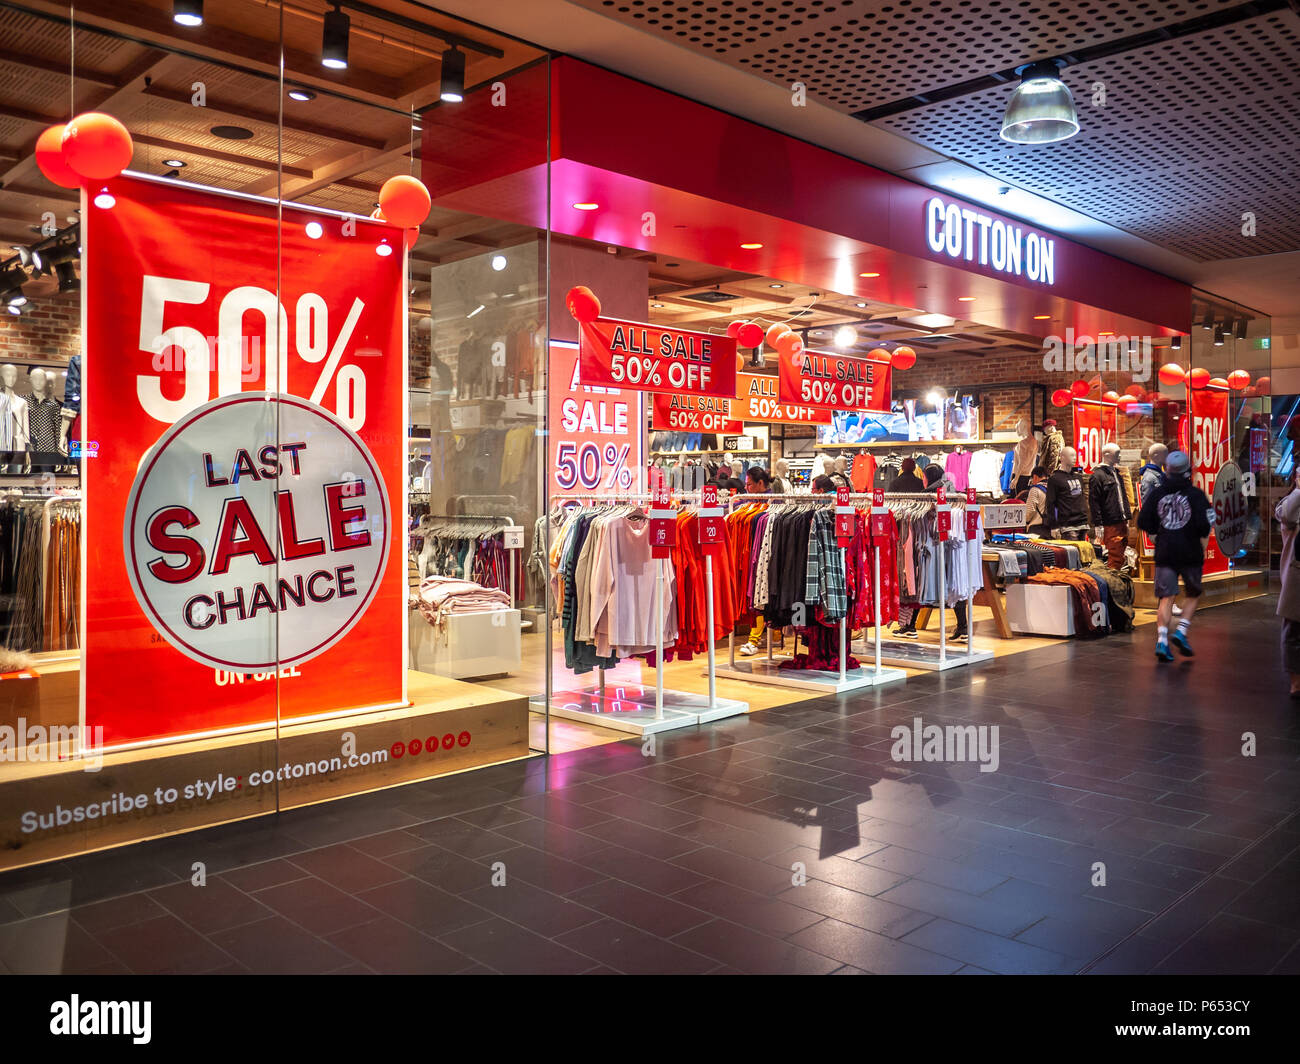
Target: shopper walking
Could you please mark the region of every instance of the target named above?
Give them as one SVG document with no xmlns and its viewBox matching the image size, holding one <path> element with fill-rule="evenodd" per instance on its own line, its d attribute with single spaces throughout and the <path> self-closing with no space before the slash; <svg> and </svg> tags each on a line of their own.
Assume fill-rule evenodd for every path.
<svg viewBox="0 0 1300 1064">
<path fill-rule="evenodd" d="M 1300 702 L 1300 560 L 1296 554 L 1298 536 L 1297 532 L 1300 527 L 1300 465 L 1293 474 L 1293 490 L 1276 505 L 1274 513 L 1281 526 L 1282 542 L 1279 566 L 1281 586 L 1276 613 L 1282 618 L 1281 633 L 1282 663 L 1290 678 L 1290 697 Z"/>
<path fill-rule="evenodd" d="M 1112 442 L 1103 445 L 1100 462 L 1091 475 L 1089 483 L 1089 497 L 1092 522 L 1107 553 L 1107 566 L 1114 571 L 1118 571 L 1125 566 L 1125 549 L 1128 537 L 1128 528 L 1131 512 L 1124 486 L 1118 472 L 1121 450 L 1118 444 Z"/>
<path fill-rule="evenodd" d="M 1139 528 L 1155 538 L 1155 592 L 1158 598 L 1158 624 L 1156 656 L 1162 663 L 1173 660 L 1170 642 L 1187 658 L 1195 655 L 1187 636 L 1202 590 L 1202 569 L 1205 549 L 1214 521 L 1213 507 L 1203 491 L 1193 485 L 1190 479 L 1190 460 L 1185 452 L 1175 451 L 1167 455 L 1164 480 L 1143 501 L 1138 520 Z M 1170 638 L 1169 626 L 1181 576 L 1185 598 L 1177 629 Z"/>
<path fill-rule="evenodd" d="M 1060 467 L 1047 477 L 1044 507 L 1045 523 L 1052 536 L 1058 539 L 1081 540 L 1087 536 L 1089 523 L 1083 484 L 1085 473 L 1077 463 L 1077 453 L 1075 448 L 1066 446 L 1060 451 Z"/>
</svg>

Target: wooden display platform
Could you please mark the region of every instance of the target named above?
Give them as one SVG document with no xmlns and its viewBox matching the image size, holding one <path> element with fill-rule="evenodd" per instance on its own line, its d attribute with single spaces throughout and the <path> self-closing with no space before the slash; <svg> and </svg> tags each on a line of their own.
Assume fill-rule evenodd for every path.
<svg viewBox="0 0 1300 1064">
<path fill-rule="evenodd" d="M 1239 570 L 1207 575 L 1202 578 L 1203 592 L 1198 604 L 1198 611 L 1209 607 L 1231 603 L 1265 595 L 1268 591 L 1266 574 L 1259 570 Z M 1135 607 L 1154 610 L 1158 604 L 1153 579 L 1134 580 Z M 1183 599 L 1180 582 L 1180 593 L 1176 601 L 1181 603 Z"/>
<path fill-rule="evenodd" d="M 357 713 L 324 721 L 284 725 L 241 734 L 103 754 L 97 771 L 93 759 L 0 761 L 0 870 L 310 804 L 529 756 L 528 698 L 488 686 L 408 672 L 410 707 Z M 29 680 L 0 681 L 0 706 L 8 683 L 33 683 Z"/>
</svg>

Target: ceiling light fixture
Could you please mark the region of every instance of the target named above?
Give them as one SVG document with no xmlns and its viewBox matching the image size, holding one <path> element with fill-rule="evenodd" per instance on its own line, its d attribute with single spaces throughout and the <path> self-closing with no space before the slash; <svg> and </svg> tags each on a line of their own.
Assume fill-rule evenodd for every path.
<svg viewBox="0 0 1300 1064">
<path fill-rule="evenodd" d="M 768 288 L 777 289 L 781 289 L 785 286 L 780 283 L 770 283 Z"/>
<path fill-rule="evenodd" d="M 763 244 L 759 242 L 747 242 L 740 245 L 741 248 L 747 250 L 755 250 L 763 248 Z"/>
<path fill-rule="evenodd" d="M 857 341 L 857 332 L 851 325 L 842 325 L 836 331 L 834 337 L 834 342 L 837 347 L 845 348 L 854 346 Z"/>
<path fill-rule="evenodd" d="M 335 3 L 333 9 L 324 14 L 321 55 L 321 63 L 329 69 L 342 70 L 348 68 L 348 59 L 350 24 L 350 17 L 340 9 L 339 3 Z"/>
<path fill-rule="evenodd" d="M 1247 339 L 1247 328 L 1248 326 L 1247 319 L 1243 318 L 1237 320 L 1235 335 L 1237 339 L 1242 340 Z"/>
<path fill-rule="evenodd" d="M 1059 76 L 1060 64 L 1056 59 L 1019 66 L 1016 71 L 1021 77 L 1021 83 L 1014 91 L 1007 105 L 1000 133 L 1001 139 L 1018 144 L 1042 144 L 1063 141 L 1077 134 L 1080 128 L 1072 95 Z"/>
<path fill-rule="evenodd" d="M 1214 320 L 1212 316 L 1201 323 L 1202 330 L 1208 331 L 1212 330 L 1214 326 Z"/>
<path fill-rule="evenodd" d="M 80 286 L 80 281 L 76 274 L 73 262 L 65 261 L 56 265 L 55 270 L 58 280 L 58 292 L 63 293 L 78 290 Z"/>
<path fill-rule="evenodd" d="M 170 168 L 177 169 L 183 168 L 187 165 L 185 161 L 177 159 L 167 159 L 163 160 L 163 165 L 164 165 Z"/>
<path fill-rule="evenodd" d="M 305 88 L 297 87 L 292 87 L 286 91 L 290 99 L 299 102 L 308 102 L 314 99 L 316 95 L 315 92 Z"/>
<path fill-rule="evenodd" d="M 933 407 L 938 408 L 942 407 L 946 398 L 945 394 L 936 389 L 927 393 L 926 399 Z"/>
<path fill-rule="evenodd" d="M 490 261 L 491 268 L 497 272 L 503 271 L 507 265 L 507 260 L 504 255 L 498 254 L 492 257 Z"/>
<path fill-rule="evenodd" d="M 1050 315 L 1043 314 L 1045 315 L 1035 315 L 1033 320 L 1050 320 Z"/>
<path fill-rule="evenodd" d="M 599 209 L 599 204 L 591 201 L 590 201 L 572 203 L 572 208 L 583 211 L 594 211 Z"/>
<path fill-rule="evenodd" d="M 656 309 L 660 309 L 664 308 L 665 304 L 661 303 L 652 303 L 652 307 Z"/>
<path fill-rule="evenodd" d="M 393 250 L 392 246 L 388 244 L 387 240 L 385 239 L 376 246 L 376 254 L 381 257 L 387 257 L 393 254 Z"/>
<path fill-rule="evenodd" d="M 93 201 L 95 206 L 104 209 L 110 209 L 114 207 L 116 202 L 114 197 L 105 186 L 96 194 Z"/>
<path fill-rule="evenodd" d="M 1170 345 L 1171 350 L 1178 351 L 1182 349 L 1182 341 L 1183 339 L 1181 335 L 1176 335 L 1171 338 Z"/>
<path fill-rule="evenodd" d="M 876 278 L 880 276 L 880 272 L 863 272 L 859 274 L 859 277 L 864 278 Z"/>
<path fill-rule="evenodd" d="M 858 308 L 865 308 L 869 305 L 865 302 L 856 302 L 855 305 Z"/>
<path fill-rule="evenodd" d="M 970 296 L 964 296 L 962 297 L 957 297 L 957 301 L 964 302 L 974 302 L 976 297 Z"/>
<path fill-rule="evenodd" d="M 190 27 L 196 27 L 203 24 L 203 0 L 173 0 L 173 21 L 183 26 Z"/>
<path fill-rule="evenodd" d="M 441 83 L 440 98 L 443 102 L 458 103 L 464 99 L 466 57 L 464 52 L 453 46 L 443 53 L 441 64 Z"/>
<path fill-rule="evenodd" d="M 1214 336 L 1213 345 L 1216 347 L 1221 347 L 1224 343 L 1224 330 L 1220 327 L 1216 327 L 1214 330 Z"/>
</svg>

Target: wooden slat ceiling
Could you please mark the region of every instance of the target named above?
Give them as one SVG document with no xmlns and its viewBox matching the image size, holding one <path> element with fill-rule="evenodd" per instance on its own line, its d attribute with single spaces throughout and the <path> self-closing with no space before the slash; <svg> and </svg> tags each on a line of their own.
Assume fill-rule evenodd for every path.
<svg viewBox="0 0 1300 1064">
<path fill-rule="evenodd" d="M 444 39 L 352 10 L 348 71 L 334 73 L 318 63 L 325 0 L 288 0 L 283 12 L 285 83 L 306 86 L 318 94 L 309 102 L 282 99 L 278 74 L 281 14 L 279 0 L 223 0 L 205 5 L 205 26 L 188 30 L 171 22 L 171 0 L 144 0 L 124 6 L 116 0 L 77 0 L 75 27 L 68 24 L 68 5 L 37 0 L 20 0 L 21 6 L 0 5 L 0 247 L 35 241 L 43 212 L 53 210 L 61 225 L 77 203 L 77 191 L 58 189 L 43 178 L 34 163 L 34 141 L 45 126 L 67 120 L 70 111 L 104 110 L 124 121 L 137 143 L 131 168 L 152 173 L 166 173 L 165 159 L 183 159 L 182 179 L 368 215 L 384 180 L 396 174 L 418 172 L 419 132 L 413 130 L 412 114 L 437 101 Z M 413 255 L 413 277 L 427 277 L 427 266 L 530 240 L 533 230 L 438 210 L 427 221 Z M 374 0 L 373 6 L 500 51 L 500 57 L 467 50 L 467 85 L 479 85 L 544 56 L 539 50 L 404 0 Z M 245 140 L 222 139 L 210 131 L 220 125 L 242 126 L 253 134 Z M 196 82 L 204 85 L 206 107 L 192 105 Z M 283 129 L 276 130 L 283 101 Z"/>
</svg>

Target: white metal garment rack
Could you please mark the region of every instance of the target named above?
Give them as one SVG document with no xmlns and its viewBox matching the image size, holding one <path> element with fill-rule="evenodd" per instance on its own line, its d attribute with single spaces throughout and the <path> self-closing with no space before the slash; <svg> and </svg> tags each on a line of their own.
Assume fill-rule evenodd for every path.
<svg viewBox="0 0 1300 1064">
<path fill-rule="evenodd" d="M 718 673 L 722 676 L 800 689 L 837 693 L 904 680 L 907 674 L 899 668 L 885 667 L 882 662 L 881 625 L 875 625 L 875 651 L 873 668 L 861 666 L 852 670 L 846 669 L 850 641 L 847 616 L 839 619 L 839 670 L 797 670 L 780 668 L 780 660 L 773 655 L 770 626 L 766 631 L 766 655 L 737 662 L 734 632 L 728 635 L 729 662 Z M 728 512 L 732 511 L 734 505 L 750 502 L 784 503 L 793 506 L 836 504 L 837 498 L 834 493 L 786 495 L 766 493 L 733 495 L 728 501 Z M 873 583 L 874 617 L 879 619 L 881 610 L 880 589 L 880 550 L 878 545 L 873 548 L 874 579 Z M 849 505 L 872 500 L 871 493 L 849 493 Z M 841 567 L 845 565 L 845 548 L 839 550 Z"/>
<path fill-rule="evenodd" d="M 708 661 L 708 695 L 664 689 L 664 601 L 665 559 L 656 560 L 656 678 L 653 692 L 617 684 L 613 695 L 609 694 L 605 669 L 597 667 L 597 688 L 557 692 L 552 695 L 550 711 L 554 715 L 640 735 L 686 727 L 749 712 L 748 702 L 716 696 L 716 667 L 714 641 L 711 637 L 714 625 L 712 555 L 705 553 L 706 590 L 706 617 Z M 573 502 L 601 506 L 650 503 L 653 497 L 648 493 L 614 494 L 568 494 L 552 496 L 551 501 L 560 505 Z M 675 493 L 675 501 L 699 505 L 700 493 Z"/>
<path fill-rule="evenodd" d="M 943 603 L 935 606 L 939 614 L 939 646 L 902 640 L 886 635 L 883 640 L 883 661 L 891 665 L 930 671 L 941 671 L 993 659 L 993 651 L 976 649 L 974 615 L 975 574 L 979 571 L 979 562 L 972 563 L 972 550 L 967 546 L 964 552 L 968 573 L 966 606 L 967 626 L 967 640 L 964 652 L 954 654 L 948 651 Z M 917 493 L 884 493 L 886 507 L 891 502 L 919 502 L 937 509 L 938 502 L 934 492 Z M 955 493 L 945 503 L 952 508 L 952 528 L 957 529 L 959 517 L 964 522 L 966 497 Z M 941 548 L 937 552 L 938 588 L 946 588 L 945 553 Z M 877 626 L 877 654 L 881 653 L 882 638 Z M 962 541 L 968 544 L 963 525 Z"/>
</svg>

